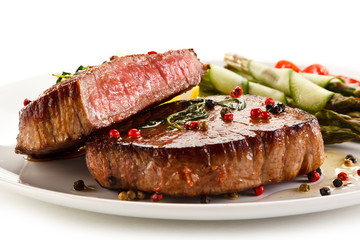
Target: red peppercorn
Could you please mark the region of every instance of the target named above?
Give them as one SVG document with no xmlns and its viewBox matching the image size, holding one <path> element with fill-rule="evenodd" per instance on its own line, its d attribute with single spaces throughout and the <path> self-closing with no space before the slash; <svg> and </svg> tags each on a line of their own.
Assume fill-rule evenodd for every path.
<svg viewBox="0 0 360 240">
<path fill-rule="evenodd" d="M 31 102 L 31 100 L 27 99 L 25 99 L 23 103 L 25 107 L 27 105 Z"/>
<path fill-rule="evenodd" d="M 190 121 L 189 128 L 192 129 L 199 129 L 199 122 L 197 121 L 192 121 L 191 123 Z"/>
<path fill-rule="evenodd" d="M 140 137 L 140 131 L 134 128 L 132 130 L 131 128 L 128 132 L 128 136 L 131 138 L 136 138 Z"/>
<path fill-rule="evenodd" d="M 148 52 L 149 56 L 151 54 L 157 54 L 157 52 L 155 51 L 150 51 Z"/>
<path fill-rule="evenodd" d="M 265 101 L 266 106 L 267 104 L 271 104 L 275 105 L 275 102 L 273 98 L 267 98 Z"/>
<path fill-rule="evenodd" d="M 233 114 L 231 113 L 227 113 L 223 116 L 223 120 L 226 121 L 230 121 L 228 122 L 233 121 Z"/>
<path fill-rule="evenodd" d="M 236 87 L 235 88 L 235 89 L 230 92 L 230 96 L 233 98 L 237 98 L 241 97 L 242 93 L 243 93 L 243 89 L 238 86 Z"/>
<path fill-rule="evenodd" d="M 150 196 L 150 199 L 154 202 L 159 202 L 163 197 L 164 196 L 160 193 L 156 192 Z"/>
<path fill-rule="evenodd" d="M 320 178 L 320 174 L 316 171 L 312 171 L 314 172 L 311 172 L 308 174 L 307 175 L 310 182 L 315 182 L 319 180 Z"/>
<path fill-rule="evenodd" d="M 266 119 L 270 118 L 270 113 L 267 111 L 262 111 L 260 115 L 262 119 Z"/>
<path fill-rule="evenodd" d="M 253 188 L 254 191 L 256 196 L 259 196 L 263 194 L 264 190 L 264 186 L 263 185 Z"/>
<path fill-rule="evenodd" d="M 360 169 L 359 170 L 358 168 L 357 173 L 360 177 Z"/>
<path fill-rule="evenodd" d="M 185 122 L 184 124 L 184 128 L 188 130 L 190 129 L 190 122 Z"/>
<path fill-rule="evenodd" d="M 250 115 L 251 118 L 258 118 L 260 115 L 262 111 L 260 108 L 255 108 L 251 110 Z"/>
<path fill-rule="evenodd" d="M 109 136 L 112 138 L 118 139 L 119 137 L 120 139 L 120 134 L 118 130 L 114 129 L 111 129 L 109 132 Z"/>
<path fill-rule="evenodd" d="M 337 179 L 338 178 L 343 181 L 347 181 L 348 180 L 348 176 L 345 172 L 341 172 L 337 175 Z"/>
</svg>

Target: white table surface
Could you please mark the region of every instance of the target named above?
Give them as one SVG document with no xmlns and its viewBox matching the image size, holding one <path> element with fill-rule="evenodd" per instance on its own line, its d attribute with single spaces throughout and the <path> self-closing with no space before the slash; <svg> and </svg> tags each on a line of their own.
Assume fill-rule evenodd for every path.
<svg viewBox="0 0 360 240">
<path fill-rule="evenodd" d="M 184 0 L 179 2 L 165 1 L 72 1 L 0 1 L 0 68 L 1 72 L 0 87 L 39 74 L 66 71 L 74 71 L 79 65 L 96 64 L 115 54 L 119 50 L 131 52 L 163 51 L 180 48 L 194 48 L 200 59 L 210 59 L 221 60 L 224 53 L 229 51 L 239 53 L 250 58 L 273 62 L 283 58 L 300 63 L 323 63 L 336 69 L 337 65 L 345 66 L 355 73 L 353 77 L 360 78 L 359 71 L 360 40 L 358 27 L 360 22 L 356 1 L 230 1 L 190 1 Z M 357 233 L 360 222 L 360 205 L 325 212 L 295 216 L 266 219 L 233 221 L 185 221 L 157 220 L 121 217 L 76 210 L 34 200 L 0 187 L 0 232 L 3 239 L 111 239 L 119 238 L 168 239 L 264 239 L 268 238 L 285 239 L 296 239 L 324 237 L 331 239 L 337 237 L 347 237 Z"/>
</svg>

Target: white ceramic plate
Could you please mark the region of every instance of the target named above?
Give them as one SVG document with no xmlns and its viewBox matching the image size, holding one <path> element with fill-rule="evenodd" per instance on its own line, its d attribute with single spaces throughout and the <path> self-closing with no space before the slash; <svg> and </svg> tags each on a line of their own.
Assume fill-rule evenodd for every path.
<svg viewBox="0 0 360 240">
<path fill-rule="evenodd" d="M 5 86 L 0 89 L 0 110 L 2 118 L 0 141 L 0 184 L 12 190 L 24 195 L 44 201 L 64 206 L 90 211 L 117 215 L 150 218 L 173 219 L 206 220 L 222 220 L 262 218 L 293 215 L 322 211 L 360 204 L 360 185 L 356 180 L 349 186 L 334 190 L 330 196 L 321 196 L 318 190 L 307 193 L 301 193 L 296 190 L 301 183 L 307 182 L 306 176 L 300 176 L 292 181 L 278 184 L 266 185 L 264 194 L 260 196 L 254 196 L 252 191 L 241 192 L 239 199 L 229 200 L 221 196 L 211 196 L 211 204 L 200 204 L 198 198 L 169 198 L 165 196 L 161 202 L 155 203 L 148 200 L 140 201 L 117 201 L 117 192 L 103 189 L 96 183 L 86 169 L 85 159 L 82 157 L 70 160 L 60 160 L 44 162 L 33 162 L 25 161 L 21 155 L 16 155 L 13 150 L 16 140 L 18 117 L 18 111 L 22 106 L 23 99 L 28 98 L 32 99 L 56 81 L 50 73 Z M 360 156 L 359 143 L 344 143 L 330 148 Z M 79 192 L 72 189 L 73 182 L 80 179 L 84 180 L 86 184 L 93 189 Z M 326 184 L 323 177 L 317 183 L 313 184 L 314 190 Z"/>
</svg>

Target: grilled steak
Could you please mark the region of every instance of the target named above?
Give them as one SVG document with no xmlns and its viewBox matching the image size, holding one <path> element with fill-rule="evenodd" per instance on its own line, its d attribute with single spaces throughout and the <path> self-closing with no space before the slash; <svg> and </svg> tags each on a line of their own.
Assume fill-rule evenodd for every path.
<svg viewBox="0 0 360 240">
<path fill-rule="evenodd" d="M 169 130 L 166 122 L 155 126 L 141 129 L 141 137 L 136 139 L 129 138 L 125 132 L 121 134 L 121 139 L 115 140 L 105 134 L 94 137 L 86 144 L 86 158 L 88 169 L 98 183 L 105 188 L 118 189 L 135 189 L 150 192 L 155 189 L 160 192 L 172 196 L 195 196 L 203 194 L 219 194 L 244 190 L 268 183 L 274 183 L 292 179 L 301 174 L 306 174 L 322 165 L 324 158 L 324 147 L 318 122 L 315 117 L 301 110 L 287 107 L 284 113 L 272 114 L 270 119 L 250 119 L 250 110 L 259 107 L 265 110 L 264 97 L 245 95 L 246 107 L 242 111 L 234 110 L 233 122 L 226 122 L 221 118 L 220 113 L 223 107 L 218 105 L 209 111 L 206 120 L 208 124 L 207 130 L 181 130 L 177 129 Z M 173 107 L 175 103 L 160 106 L 163 110 L 161 115 L 171 114 L 178 110 Z M 210 97 L 217 102 L 225 96 Z"/>
<path fill-rule="evenodd" d="M 84 142 L 84 138 L 99 129 L 113 125 L 127 119 L 146 108 L 164 101 L 198 84 L 205 70 L 204 66 L 199 62 L 195 53 L 191 48 L 185 50 L 171 51 L 161 54 L 154 54 L 134 55 L 116 58 L 99 66 L 91 68 L 60 83 L 53 86 L 25 107 L 20 111 L 19 132 L 17 139 L 16 153 L 21 153 L 36 156 L 46 155 L 75 148 Z"/>
</svg>

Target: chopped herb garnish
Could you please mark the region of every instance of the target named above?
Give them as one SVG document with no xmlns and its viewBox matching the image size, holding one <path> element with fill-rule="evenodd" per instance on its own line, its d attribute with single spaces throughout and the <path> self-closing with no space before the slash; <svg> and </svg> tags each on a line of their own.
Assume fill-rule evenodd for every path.
<svg viewBox="0 0 360 240">
<path fill-rule="evenodd" d="M 74 75 L 76 75 L 85 70 L 89 68 L 91 66 L 87 65 L 89 66 L 84 66 L 80 65 L 77 69 L 74 74 L 67 72 L 62 72 L 61 76 L 60 74 L 53 74 L 51 75 L 57 77 L 57 79 L 56 83 L 58 83 L 64 80 L 69 78 Z"/>
</svg>

